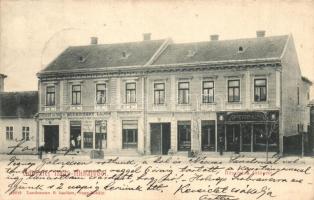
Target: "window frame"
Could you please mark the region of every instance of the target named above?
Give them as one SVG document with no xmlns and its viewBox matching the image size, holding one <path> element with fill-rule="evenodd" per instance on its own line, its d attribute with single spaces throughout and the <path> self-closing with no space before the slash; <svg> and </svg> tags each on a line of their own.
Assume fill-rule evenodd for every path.
<svg viewBox="0 0 314 200">
<path fill-rule="evenodd" d="M 13 140 L 14 129 L 13 126 L 6 126 L 6 140 L 10 140 L 9 141 Z"/>
<path fill-rule="evenodd" d="M 105 83 L 100 83 L 96 84 L 96 104 L 98 105 L 102 105 L 107 103 L 107 84 Z M 99 94 L 103 96 L 100 96 L 104 98 L 104 99 L 103 101 L 101 97 L 100 99 L 102 100 L 98 101 L 99 99 L 98 100 L 98 95 L 99 91 L 101 93 L 103 91 L 103 94 Z M 104 86 L 104 89 L 102 90 L 97 88 L 99 87 L 97 86 Z"/>
<path fill-rule="evenodd" d="M 71 95 L 72 99 L 72 105 L 80 105 L 82 104 L 81 99 L 82 101 L 82 90 L 81 85 L 75 84 L 77 85 L 72 85 L 72 97 Z M 76 87 L 79 86 L 79 91 L 74 91 L 74 87 Z M 77 95 L 79 94 L 79 103 L 78 100 Z M 76 97 L 74 102 L 74 95 L 75 93 L 75 97 Z"/>
<path fill-rule="evenodd" d="M 231 79 L 227 80 L 227 98 L 229 103 L 236 103 L 241 102 L 241 80 L 239 79 Z M 235 100 L 235 94 L 234 96 L 235 90 L 236 89 L 240 90 L 239 91 L 238 94 L 239 92 L 239 96 L 238 100 Z M 239 86 L 232 86 L 228 85 L 233 81 L 237 81 L 239 84 Z M 230 90 L 231 88 L 233 92 L 232 101 L 230 98 Z"/>
<path fill-rule="evenodd" d="M 125 149 L 137 149 L 138 147 L 138 120 L 122 120 L 122 148 Z M 136 128 L 124 128 L 129 125 L 130 121 L 131 122 L 135 123 L 132 125 L 136 125 Z M 130 134 L 132 137 L 132 142 L 130 139 Z"/>
<path fill-rule="evenodd" d="M 46 106 L 55 106 L 56 104 L 55 99 L 56 101 L 56 87 L 54 86 L 46 86 Z M 51 94 L 53 96 L 53 100 L 52 103 L 49 103 L 50 98 Z M 47 89 L 52 88 L 54 88 L 52 89 L 55 91 L 51 92 Z"/>
<path fill-rule="evenodd" d="M 125 100 L 126 104 L 129 104 L 136 103 L 137 99 L 136 96 L 136 92 L 137 86 L 136 82 L 126 82 L 125 85 Z M 133 88 L 135 89 L 130 89 L 129 90 L 128 85 L 133 85 L 133 83 L 135 87 Z M 134 99 L 132 102 L 132 93 L 134 95 Z"/>
<path fill-rule="evenodd" d="M 153 86 L 154 88 L 154 104 L 157 105 L 161 105 L 165 104 L 165 83 L 163 82 L 155 82 Z M 156 85 L 163 85 L 163 89 L 158 89 L 157 90 Z M 156 100 L 156 94 L 158 94 L 158 102 L 156 102 L 157 98 Z M 163 98 L 160 97 L 163 96 Z"/>
<path fill-rule="evenodd" d="M 29 138 L 30 134 L 30 127 L 28 126 L 23 126 L 22 129 L 22 140 L 26 141 L 30 141 L 30 136 Z"/>
<path fill-rule="evenodd" d="M 178 104 L 183 105 L 191 104 L 190 103 L 190 82 L 188 81 L 181 81 L 179 82 L 178 83 L 178 97 L 177 95 L 178 100 Z M 180 92 L 183 92 L 183 97 L 185 96 L 185 92 L 187 92 L 187 99 L 184 98 L 182 99 L 188 100 L 183 102 L 183 100 L 181 102 L 180 96 Z M 188 88 L 180 88 L 180 84 L 188 84 Z"/>
<path fill-rule="evenodd" d="M 268 91 L 267 91 L 268 89 L 267 84 L 268 84 L 267 80 L 268 82 L 267 78 L 254 78 L 253 83 L 254 89 L 253 93 L 254 95 L 253 99 L 254 97 L 254 102 L 266 102 L 268 98 Z M 265 85 L 261 86 L 256 85 L 256 81 L 261 81 L 261 80 L 265 81 Z M 261 88 L 265 88 L 265 98 L 262 99 L 261 96 L 262 96 L 261 94 L 261 90 L 262 92 Z M 259 88 L 259 99 L 256 98 L 256 89 Z"/>
<path fill-rule="evenodd" d="M 192 124 L 190 120 L 179 120 L 181 121 L 177 121 L 177 147 L 178 151 L 186 151 L 191 150 L 192 146 Z M 190 143 L 185 146 L 183 144 L 185 143 Z M 181 132 L 179 131 L 183 131 L 183 128 L 185 132 Z M 178 127 L 181 126 L 183 127 Z"/>
<path fill-rule="evenodd" d="M 215 85 L 214 81 L 210 80 L 203 80 L 202 83 L 202 103 L 205 104 L 210 103 L 214 103 L 215 99 L 214 100 L 215 90 L 214 92 Z M 206 87 L 205 89 L 205 83 L 212 83 L 212 87 Z M 208 101 L 210 100 L 209 96 L 210 98 L 209 93 L 211 89 L 212 91 L 212 101 Z M 207 96 L 205 96 L 205 91 L 207 91 Z"/>
<path fill-rule="evenodd" d="M 105 144 L 103 145 L 101 144 L 101 146 L 102 149 L 106 149 L 107 147 L 107 128 L 108 130 L 107 125 L 107 120 L 95 120 L 95 138 L 94 136 L 95 149 L 99 149 L 100 147 L 100 145 L 99 147 L 97 142 L 99 138 L 101 143 L 105 141 Z M 99 127 L 99 131 L 98 129 Z M 102 137 L 99 137 L 100 136 Z"/>
</svg>

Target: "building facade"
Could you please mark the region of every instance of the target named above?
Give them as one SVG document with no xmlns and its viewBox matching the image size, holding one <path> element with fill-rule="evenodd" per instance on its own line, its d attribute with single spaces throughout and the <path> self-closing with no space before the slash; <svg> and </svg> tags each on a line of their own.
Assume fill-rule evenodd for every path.
<svg viewBox="0 0 314 200">
<path fill-rule="evenodd" d="M 37 126 L 36 115 L 38 111 L 38 91 L 18 92 L 5 92 L 1 91 L 0 94 L 0 139 L 1 143 L 0 148 L 0 153 L 10 153 L 14 150 L 14 154 L 35 154 L 37 151 L 36 145 L 37 133 L 38 133 Z M 19 148 L 13 148 L 19 145 Z"/>
<path fill-rule="evenodd" d="M 170 39 L 160 40 L 150 40 L 150 34 L 144 34 L 144 41 L 116 44 L 97 44 L 97 38 L 92 38 L 91 45 L 68 48 L 43 70 L 38 73 L 39 83 L 39 142 L 45 142 L 45 148 L 52 152 L 62 149 L 73 148 L 85 152 L 95 149 L 103 149 L 105 153 L 132 154 L 163 154 L 193 151 L 198 152 L 216 152 L 221 148 L 225 151 L 258 152 L 285 152 L 284 139 L 299 134 L 301 126 L 306 133 L 309 122 L 308 94 L 311 83 L 307 78 L 302 78 L 292 37 L 291 35 L 266 37 L 264 31 L 259 31 L 256 38 L 229 40 L 219 40 L 217 35 L 211 36 L 211 41 L 179 44 Z"/>
</svg>

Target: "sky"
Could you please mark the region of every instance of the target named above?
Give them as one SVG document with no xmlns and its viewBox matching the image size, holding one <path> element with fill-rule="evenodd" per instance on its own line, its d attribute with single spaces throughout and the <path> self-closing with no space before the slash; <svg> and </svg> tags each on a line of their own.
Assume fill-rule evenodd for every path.
<svg viewBox="0 0 314 200">
<path fill-rule="evenodd" d="M 42 1 L 36 0 L 0 0 L 0 72 L 8 76 L 5 83 L 5 91 L 14 91 L 37 90 L 38 79 L 35 74 L 45 67 L 68 46 L 83 45 L 88 45 L 92 36 L 98 37 L 99 43 L 116 43 L 142 40 L 142 34 L 148 32 L 152 34 L 152 39 L 158 39 L 170 37 L 176 42 L 184 42 L 205 41 L 209 40 L 209 35 L 219 34 L 219 40 L 256 37 L 256 30 L 265 30 L 267 36 L 292 34 L 295 42 L 302 74 L 314 82 L 314 1 L 272 1 L 268 0 L 260 1 L 247 0 L 229 1 L 160 1 L 114 1 L 80 0 L 73 1 L 67 0 Z M 314 91 L 312 87 L 311 98 L 314 98 Z"/>
</svg>

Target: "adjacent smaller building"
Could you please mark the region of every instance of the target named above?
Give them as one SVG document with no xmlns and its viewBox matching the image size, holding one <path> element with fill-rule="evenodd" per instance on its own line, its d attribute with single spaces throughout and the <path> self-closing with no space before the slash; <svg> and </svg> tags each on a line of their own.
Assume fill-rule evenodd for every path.
<svg viewBox="0 0 314 200">
<path fill-rule="evenodd" d="M 38 91 L 16 92 L 6 92 L 0 91 L 0 139 L 1 143 L 0 148 L 0 153 L 9 153 L 12 149 L 13 146 L 15 146 L 21 142 L 23 142 L 23 147 L 28 147 L 28 149 L 34 149 L 32 150 L 22 151 L 22 148 L 17 148 L 13 153 L 18 153 L 29 154 L 36 153 L 36 143 L 37 123 L 35 118 L 38 111 Z"/>
</svg>

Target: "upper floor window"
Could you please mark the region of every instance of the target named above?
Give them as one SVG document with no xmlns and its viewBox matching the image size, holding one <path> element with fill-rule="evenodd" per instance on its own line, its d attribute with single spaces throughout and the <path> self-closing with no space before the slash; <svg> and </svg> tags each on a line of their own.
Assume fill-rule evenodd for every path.
<svg viewBox="0 0 314 200">
<path fill-rule="evenodd" d="M 126 83 L 126 103 L 135 103 L 136 101 L 136 83 Z"/>
<path fill-rule="evenodd" d="M 106 102 L 106 84 L 97 84 L 96 87 L 96 100 L 97 104 L 105 104 Z"/>
<path fill-rule="evenodd" d="M 267 97 L 267 80 L 265 79 L 255 79 L 254 82 L 254 100 L 257 102 L 266 101 Z"/>
<path fill-rule="evenodd" d="M 154 83 L 154 104 L 164 104 L 165 102 L 165 84 L 163 83 Z"/>
<path fill-rule="evenodd" d="M 189 82 L 179 82 L 178 85 L 178 103 L 181 104 L 189 104 Z"/>
<path fill-rule="evenodd" d="M 80 105 L 81 103 L 81 85 L 72 85 L 72 105 Z"/>
<path fill-rule="evenodd" d="M 203 91 L 202 93 L 203 97 L 202 102 L 205 103 L 210 103 L 214 102 L 214 82 L 212 81 L 203 81 Z"/>
<path fill-rule="evenodd" d="M 28 127 L 22 127 L 22 139 L 28 141 L 30 140 L 29 133 L 30 135 L 30 128 Z"/>
<path fill-rule="evenodd" d="M 228 102 L 239 102 L 240 100 L 240 80 L 228 80 Z"/>
<path fill-rule="evenodd" d="M 7 128 L 6 126 L 6 140 L 13 140 L 13 127 L 12 126 L 8 126 Z"/>
<path fill-rule="evenodd" d="M 47 86 L 46 89 L 46 105 L 49 106 L 54 106 L 55 104 L 55 86 Z"/>
</svg>

